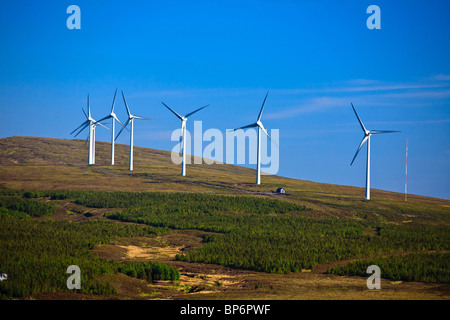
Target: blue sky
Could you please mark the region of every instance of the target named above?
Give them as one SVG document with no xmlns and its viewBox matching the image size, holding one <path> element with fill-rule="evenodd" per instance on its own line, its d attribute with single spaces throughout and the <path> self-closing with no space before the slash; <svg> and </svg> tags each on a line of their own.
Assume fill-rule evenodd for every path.
<svg viewBox="0 0 450 320">
<path fill-rule="evenodd" d="M 203 120 L 203 128 L 230 129 L 255 121 L 266 92 L 270 89 L 262 120 L 267 129 L 280 129 L 280 175 L 313 181 L 364 187 L 365 180 L 365 148 L 350 167 L 350 162 L 362 138 L 362 133 L 351 108 L 351 101 L 368 129 L 401 130 L 401 133 L 375 136 L 371 139 L 372 188 L 404 192 L 405 144 L 409 140 L 408 167 L 408 193 L 445 198 L 450 198 L 450 28 L 449 1 L 157 1 L 18 1 L 3 3 L 0 18 L 0 138 L 16 135 L 71 138 L 70 132 L 85 119 L 80 109 L 85 107 L 88 92 L 94 118 L 101 118 L 109 112 L 115 88 L 124 91 L 132 113 L 156 119 L 156 122 L 135 122 L 135 145 L 172 151 L 175 144 L 169 136 L 180 124 L 162 105 L 162 100 L 183 114 L 206 104 L 211 105 L 187 123 L 190 130 L 194 120 Z M 68 30 L 66 8 L 73 3 L 81 8 L 81 30 Z M 369 30 L 366 25 L 368 5 L 377 4 L 381 10 L 381 30 Z M 123 102 L 118 98 L 116 105 L 118 118 L 127 119 Z M 109 132 L 97 129 L 98 140 L 109 141 Z M 128 143 L 128 133 L 118 138 L 118 143 Z"/>
</svg>

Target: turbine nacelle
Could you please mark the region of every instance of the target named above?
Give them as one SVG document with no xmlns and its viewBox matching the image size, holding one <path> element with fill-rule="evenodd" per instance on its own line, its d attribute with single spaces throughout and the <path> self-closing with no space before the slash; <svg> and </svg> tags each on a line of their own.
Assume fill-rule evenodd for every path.
<svg viewBox="0 0 450 320">
<path fill-rule="evenodd" d="M 118 121 L 119 121 L 117 116 L 114 112 L 110 112 L 112 113 L 108 116 L 112 118 L 113 118 Z"/>
</svg>

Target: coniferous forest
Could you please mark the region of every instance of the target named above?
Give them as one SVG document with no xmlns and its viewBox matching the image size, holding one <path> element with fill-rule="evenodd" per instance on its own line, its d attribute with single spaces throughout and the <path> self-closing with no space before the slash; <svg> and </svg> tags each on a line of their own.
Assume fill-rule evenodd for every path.
<svg viewBox="0 0 450 320">
<path fill-rule="evenodd" d="M 362 259 L 327 271 L 331 273 L 351 275 L 366 275 L 367 264 L 376 264 L 383 267 L 383 276 L 392 279 L 446 283 L 450 282 L 448 249 L 450 244 L 448 229 L 444 226 L 425 224 L 396 224 L 371 216 L 367 219 L 329 218 L 316 219 L 303 214 L 310 209 L 291 202 L 256 196 L 235 196 L 191 193 L 146 193 L 75 191 L 33 191 L 3 190 L 0 196 L 0 272 L 8 274 L 8 280 L 2 284 L 0 293 L 5 297 L 20 297 L 32 294 L 65 291 L 68 265 L 78 265 L 82 270 L 82 292 L 102 294 L 115 294 L 115 288 L 97 280 L 97 275 L 121 273 L 147 281 L 162 280 L 177 280 L 180 276 L 175 268 L 155 262 L 122 262 L 102 259 L 89 251 L 96 245 L 109 243 L 114 239 L 123 237 L 144 236 L 150 237 L 167 233 L 175 229 L 188 229 L 208 231 L 200 248 L 176 255 L 175 259 L 181 261 L 219 264 L 224 266 L 273 273 L 289 273 L 313 268 L 321 263 L 357 258 Z M 112 209 L 103 215 L 108 219 L 81 222 L 57 221 L 52 219 L 53 209 L 52 200 L 66 200 L 86 207 Z M 364 257 L 387 254 L 387 257 L 368 260 Z"/>
<path fill-rule="evenodd" d="M 162 264 L 150 262 L 120 262 L 101 259 L 90 251 L 96 244 L 109 243 L 111 239 L 123 237 L 158 235 L 170 231 L 169 229 L 127 224 L 117 224 L 106 221 L 88 221 L 80 223 L 74 223 L 67 221 L 55 221 L 51 218 L 53 209 L 51 204 L 36 201 L 30 198 L 29 193 L 25 193 L 23 198 L 12 196 L 0 196 L 0 272 L 7 275 L 7 281 L 3 281 L 0 287 L 0 296 L 7 297 L 21 297 L 33 294 L 69 291 L 65 282 L 70 274 L 66 273 L 68 266 L 75 265 L 80 266 L 82 287 L 79 292 L 101 294 L 113 294 L 117 291 L 107 283 L 105 284 L 96 279 L 96 275 L 123 273 L 130 276 L 150 281 L 157 280 L 179 280 L 179 274 L 176 269 Z M 37 220 L 31 218 L 37 216 L 47 218 Z"/>
</svg>

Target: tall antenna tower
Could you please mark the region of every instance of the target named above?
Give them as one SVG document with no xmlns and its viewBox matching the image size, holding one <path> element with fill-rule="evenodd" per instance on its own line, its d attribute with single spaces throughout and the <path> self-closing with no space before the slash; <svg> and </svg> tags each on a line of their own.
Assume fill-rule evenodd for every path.
<svg viewBox="0 0 450 320">
<path fill-rule="evenodd" d="M 407 165 L 408 149 L 408 139 L 406 139 L 406 155 L 405 172 L 405 201 L 407 201 Z"/>
</svg>

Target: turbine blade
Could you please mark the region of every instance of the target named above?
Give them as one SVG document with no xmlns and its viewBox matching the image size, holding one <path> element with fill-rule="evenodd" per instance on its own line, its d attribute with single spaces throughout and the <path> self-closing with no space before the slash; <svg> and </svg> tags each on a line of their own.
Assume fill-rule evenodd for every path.
<svg viewBox="0 0 450 320">
<path fill-rule="evenodd" d="M 113 100 L 111 112 L 112 114 L 114 112 L 115 100 L 116 98 L 117 88 L 116 88 Z"/>
<path fill-rule="evenodd" d="M 89 133 L 85 141 L 84 146 L 85 148 L 86 146 L 86 145 L 89 139 Z"/>
<path fill-rule="evenodd" d="M 84 121 L 84 122 L 71 132 L 70 134 L 72 134 L 87 123 L 89 121 Z"/>
<path fill-rule="evenodd" d="M 87 120 L 88 119 L 89 119 L 87 114 L 86 113 L 82 107 L 82 110 Z"/>
<path fill-rule="evenodd" d="M 117 139 L 122 132 L 127 126 L 131 121 L 132 120 L 128 119 L 125 125 L 124 125 L 116 136 L 115 140 L 117 140 Z"/>
<path fill-rule="evenodd" d="M 183 117 L 180 115 L 175 111 L 168 106 L 163 102 L 161 103 L 173 113 L 174 113 L 181 121 Z"/>
<path fill-rule="evenodd" d="M 88 109 L 88 113 L 89 117 L 91 117 L 90 106 L 89 97 L 89 93 L 87 99 Z"/>
<path fill-rule="evenodd" d="M 129 119 L 131 116 L 131 114 L 126 101 L 123 91 L 122 90 L 122 94 L 124 102 L 126 107 L 127 112 Z"/>
<path fill-rule="evenodd" d="M 113 118 L 113 116 L 109 115 L 95 122 L 101 122 L 110 118 Z"/>
<path fill-rule="evenodd" d="M 278 145 L 271 137 L 268 133 L 267 131 L 261 123 L 261 126 L 259 126 L 266 135 L 268 136 L 272 143 L 274 143 L 278 148 Z"/>
<path fill-rule="evenodd" d="M 119 117 L 115 116 L 113 118 L 118 121 L 121 125 L 123 127 L 128 131 L 130 130 L 126 127 L 125 126 L 118 118 Z"/>
<path fill-rule="evenodd" d="M 391 133 L 401 132 L 402 131 L 398 131 L 384 130 L 373 130 L 369 132 L 372 134 L 376 134 Z"/>
<path fill-rule="evenodd" d="M 87 121 L 86 121 L 84 126 L 78 131 L 74 137 L 74 138 L 78 136 L 84 129 L 90 125 L 91 124 Z"/>
<path fill-rule="evenodd" d="M 118 119 L 118 117 L 114 114 L 112 117 L 117 121 L 123 126 L 124 126 L 122 122 Z"/>
<path fill-rule="evenodd" d="M 367 140 L 369 136 L 370 135 L 365 135 L 365 136 L 362 140 L 359 146 L 359 147 L 356 152 L 354 156 L 350 165 L 352 165 L 361 148 L 363 145 Z"/>
<path fill-rule="evenodd" d="M 257 121 L 259 121 L 261 118 L 263 111 L 264 106 L 269 92 L 269 90 L 266 94 L 265 98 L 264 100 L 259 114 L 258 117 Z"/>
<path fill-rule="evenodd" d="M 353 110 L 358 120 L 363 131 L 365 132 L 367 131 L 362 122 L 355 109 L 352 103 L 351 103 Z"/>
<path fill-rule="evenodd" d="M 155 119 L 149 118 L 138 116 L 135 115 L 134 118 L 139 119 L 146 120 L 157 121 Z"/>
<path fill-rule="evenodd" d="M 111 129 L 107 127 L 101 123 L 97 121 L 94 121 L 95 126 L 96 125 L 99 125 L 109 130 Z"/>
<path fill-rule="evenodd" d="M 230 130 L 232 131 L 235 131 L 241 129 L 249 128 L 258 126 L 256 123 L 254 124 L 252 124 L 244 126 L 234 129 Z"/>
<path fill-rule="evenodd" d="M 195 111 L 189 113 L 184 116 L 187 118 L 197 112 L 209 106 L 210 105 L 205 105 L 207 106 L 204 106 L 195 110 Z"/>
<path fill-rule="evenodd" d="M 83 122 L 82 126 L 79 130 L 78 128 L 72 132 L 72 133 L 76 131 L 77 129 L 78 131 L 74 137 L 75 137 L 87 127 L 90 125 L 90 121 L 89 120 L 85 120 L 87 121 Z"/>
</svg>

